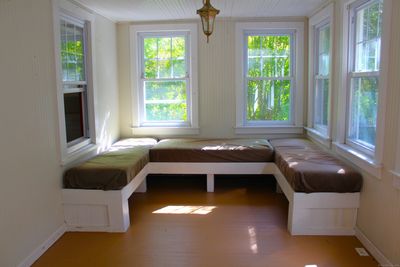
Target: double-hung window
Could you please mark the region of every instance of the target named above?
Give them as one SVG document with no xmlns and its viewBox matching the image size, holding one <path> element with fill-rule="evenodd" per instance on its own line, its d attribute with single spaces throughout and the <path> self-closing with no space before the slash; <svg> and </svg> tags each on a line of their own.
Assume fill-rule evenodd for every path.
<svg viewBox="0 0 400 267">
<path fill-rule="evenodd" d="M 283 123 L 290 123 L 292 120 L 292 93 L 294 85 L 293 67 L 294 49 L 294 36 L 292 31 L 270 31 L 268 32 L 247 32 L 245 35 L 245 78 L 246 106 L 245 119 L 247 124 L 255 124 L 268 122 Z"/>
<path fill-rule="evenodd" d="M 237 22 L 236 27 L 236 123 L 235 133 L 240 134 L 258 134 L 303 133 L 303 104 L 304 70 L 304 22 Z"/>
<path fill-rule="evenodd" d="M 132 25 L 130 29 L 132 56 L 131 60 L 132 72 L 131 80 L 132 92 L 132 128 L 133 134 L 146 135 L 144 134 L 159 135 L 190 135 L 199 133 L 198 123 L 197 62 L 197 24 L 185 24 L 168 24 Z"/>
<path fill-rule="evenodd" d="M 349 79 L 347 125 L 346 143 L 356 148 L 365 153 L 373 155 L 376 142 L 378 101 L 379 93 L 378 88 L 380 64 L 381 39 L 382 25 L 383 0 L 363 0 L 355 2 L 351 7 L 350 14 L 349 61 Z"/>
<path fill-rule="evenodd" d="M 87 62 L 86 54 L 87 48 L 87 27 L 85 22 L 76 18 L 65 15 L 62 15 L 60 21 L 60 43 L 62 78 L 62 89 L 64 109 L 65 130 L 67 146 L 71 147 L 87 140 L 90 136 L 89 132 L 88 111 L 88 84 L 86 68 Z"/>
<path fill-rule="evenodd" d="M 193 94 L 191 54 L 191 44 L 190 31 L 154 31 L 149 32 L 140 32 L 137 34 L 138 50 L 138 86 L 139 90 L 138 94 L 139 98 L 139 127 L 193 127 L 195 123 L 193 121 Z"/>
<path fill-rule="evenodd" d="M 83 9 L 80 8 L 66 0 L 54 1 L 54 33 L 56 66 L 57 94 L 61 160 L 62 164 L 67 164 L 92 151 L 95 147 L 96 139 L 94 118 L 93 79 L 92 43 L 93 35 L 94 15 Z"/>
<path fill-rule="evenodd" d="M 329 105 L 330 85 L 330 21 L 324 21 L 315 27 L 314 38 L 314 79 L 313 83 L 314 87 L 313 94 L 313 128 L 324 136 L 328 136 L 329 112 L 330 103 Z"/>
</svg>

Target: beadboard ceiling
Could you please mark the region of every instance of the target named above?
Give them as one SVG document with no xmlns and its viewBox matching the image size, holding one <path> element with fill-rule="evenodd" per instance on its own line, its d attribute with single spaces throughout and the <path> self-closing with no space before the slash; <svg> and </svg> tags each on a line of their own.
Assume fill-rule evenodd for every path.
<svg viewBox="0 0 400 267">
<path fill-rule="evenodd" d="M 202 7 L 203 0 L 75 0 L 83 5 L 88 7 L 106 17 L 118 22 L 131 21 L 149 21 L 164 20 L 187 19 L 198 18 L 196 10 Z M 211 4 L 216 8 L 221 10 L 219 17 L 245 17 L 308 16 L 317 8 L 330 0 L 211 0 Z"/>
</svg>

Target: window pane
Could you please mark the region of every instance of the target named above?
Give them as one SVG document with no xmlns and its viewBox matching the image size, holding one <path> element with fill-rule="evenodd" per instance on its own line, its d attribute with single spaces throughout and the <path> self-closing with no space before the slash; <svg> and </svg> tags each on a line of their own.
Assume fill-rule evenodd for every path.
<svg viewBox="0 0 400 267">
<path fill-rule="evenodd" d="M 251 56 L 256 56 L 260 57 L 261 55 L 261 36 L 248 36 L 248 54 L 251 58 Z"/>
<path fill-rule="evenodd" d="M 182 78 L 186 76 L 185 61 L 186 60 L 175 59 L 177 60 L 173 60 L 173 77 L 176 78 Z"/>
<path fill-rule="evenodd" d="M 66 129 L 67 143 L 68 143 L 77 139 L 85 136 L 84 131 L 84 119 L 83 104 L 85 100 L 85 97 L 83 93 L 69 93 L 64 95 L 65 122 Z"/>
<path fill-rule="evenodd" d="M 172 58 L 175 59 L 184 59 L 185 57 L 185 38 L 183 37 L 173 37 L 172 40 Z"/>
<path fill-rule="evenodd" d="M 186 103 L 182 103 L 168 104 L 156 103 L 158 104 L 146 104 L 145 108 L 146 112 L 146 120 L 150 122 L 153 121 L 187 121 L 187 107 Z"/>
<path fill-rule="evenodd" d="M 290 76 L 290 35 L 268 35 L 266 36 L 248 36 L 247 67 L 248 65 L 247 76 L 250 77 L 286 77 Z"/>
<path fill-rule="evenodd" d="M 144 87 L 145 89 L 145 100 L 181 100 L 186 101 L 186 81 L 182 81 L 145 81 Z"/>
<path fill-rule="evenodd" d="M 158 44 L 158 59 L 170 59 L 172 55 L 171 54 L 171 46 L 172 38 L 168 37 L 163 37 L 165 38 L 157 38 Z"/>
<path fill-rule="evenodd" d="M 144 41 L 144 58 L 147 59 L 156 59 L 158 51 L 157 50 L 157 38 L 145 38 Z"/>
<path fill-rule="evenodd" d="M 61 20 L 60 25 L 60 33 L 61 35 L 60 39 L 61 43 L 61 55 L 62 77 L 64 82 L 85 81 L 85 69 L 84 46 L 84 27 L 70 23 L 64 20 Z"/>
<path fill-rule="evenodd" d="M 253 57 L 249 57 L 248 62 L 248 76 L 253 78 L 260 77 L 261 75 L 261 57 L 257 57 L 255 56 Z"/>
<path fill-rule="evenodd" d="M 356 12 L 356 30 L 355 37 L 356 41 L 355 54 L 355 72 L 370 71 L 379 71 L 380 57 L 381 35 L 383 4 L 382 0 L 378 0 Z"/>
<path fill-rule="evenodd" d="M 378 92 L 378 77 L 363 77 L 361 78 L 352 78 L 352 86 L 350 104 L 349 138 L 354 141 L 370 148 L 374 148 L 376 137 L 376 122 L 377 114 Z"/>
<path fill-rule="evenodd" d="M 147 59 L 149 60 L 145 60 L 145 67 L 144 65 L 145 71 L 145 77 L 150 78 L 156 78 L 157 76 L 158 71 L 157 70 L 157 60 Z"/>
<path fill-rule="evenodd" d="M 172 71 L 171 60 L 159 60 L 158 63 L 158 78 L 171 78 L 173 77 L 171 71 Z"/>
<path fill-rule="evenodd" d="M 290 119 L 290 80 L 249 80 L 247 85 L 248 89 L 247 94 L 247 121 L 286 121 Z"/>
<path fill-rule="evenodd" d="M 328 26 L 319 30 L 318 37 L 318 53 L 317 58 L 318 56 L 318 75 L 322 75 L 324 76 L 329 75 L 330 53 L 330 27 Z"/>
<path fill-rule="evenodd" d="M 322 131 L 323 134 L 327 134 L 328 119 L 329 93 L 329 79 L 317 79 L 316 81 L 315 96 L 314 95 L 315 99 L 314 98 L 315 103 L 314 110 L 314 128 L 316 128 L 321 131 Z"/>
</svg>

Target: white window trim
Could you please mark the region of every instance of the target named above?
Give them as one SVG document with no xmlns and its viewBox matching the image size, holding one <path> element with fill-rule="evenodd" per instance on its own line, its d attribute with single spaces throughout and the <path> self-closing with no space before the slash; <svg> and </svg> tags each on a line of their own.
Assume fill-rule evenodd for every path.
<svg viewBox="0 0 400 267">
<path fill-rule="evenodd" d="M 347 119 L 348 95 L 350 75 L 351 70 L 349 64 L 349 38 L 350 6 L 357 1 L 352 0 L 344 3 L 343 10 L 343 27 L 342 31 L 343 37 L 343 48 L 342 53 L 343 63 L 341 77 L 342 82 L 338 97 L 337 114 L 338 112 L 337 135 L 336 142 L 333 143 L 336 152 L 352 162 L 360 168 L 375 177 L 381 180 L 383 164 L 382 166 L 384 142 L 385 114 L 386 112 L 387 79 L 390 45 L 391 19 L 391 12 L 392 0 L 384 0 L 381 43 L 381 56 L 379 84 L 379 97 L 377 121 L 377 130 L 375 152 L 372 156 L 355 149 L 351 145 L 346 144 L 347 126 Z"/>
<path fill-rule="evenodd" d="M 235 134 L 254 134 L 277 133 L 303 133 L 303 105 L 304 71 L 304 22 L 240 22 L 236 24 L 235 32 L 236 44 L 236 121 Z M 295 82 L 293 86 L 294 88 L 291 93 L 293 102 L 292 107 L 292 114 L 291 122 L 286 123 L 280 122 L 268 122 L 268 125 L 246 125 L 244 116 L 245 110 L 244 69 L 244 50 L 245 44 L 244 36 L 246 31 L 281 31 L 293 30 L 295 42 L 294 49 L 294 58 L 292 59 L 294 63 L 294 76 Z"/>
<path fill-rule="evenodd" d="M 397 142 L 396 149 L 395 159 L 394 168 L 389 172 L 392 174 L 393 178 L 393 186 L 398 189 L 400 190 L 400 116 L 398 119 L 398 124 L 396 142 Z M 400 62 L 399 60 L 397 64 L 399 64 Z"/>
<path fill-rule="evenodd" d="M 197 24 L 192 23 L 190 24 L 167 24 L 135 25 L 130 26 L 130 38 L 131 60 L 131 74 L 132 110 L 132 132 L 136 135 L 194 135 L 199 133 L 198 118 L 198 61 Z M 189 57 L 190 67 L 190 71 L 189 75 L 190 79 L 190 93 L 189 98 L 188 117 L 190 117 L 190 125 L 159 124 L 161 125 L 153 124 L 141 125 L 140 118 L 141 118 L 140 93 L 140 76 L 139 47 L 140 49 L 138 34 L 140 33 L 163 32 L 177 32 L 180 31 L 184 31 L 189 32 L 189 39 L 190 53 Z"/>
<path fill-rule="evenodd" d="M 95 16 L 82 8 L 66 0 L 52 0 L 53 14 L 54 49 L 55 57 L 56 82 L 59 130 L 60 157 L 61 165 L 66 165 L 91 152 L 96 149 L 95 113 L 94 100 L 96 84 L 95 83 L 95 54 L 93 42 L 94 38 L 94 24 Z M 87 61 L 89 63 L 86 69 L 87 81 L 87 105 L 89 132 L 89 138 L 82 138 L 82 142 L 77 142 L 75 145 L 68 147 L 67 143 L 65 121 L 64 100 L 61 62 L 60 53 L 60 20 L 63 14 L 77 18 L 87 23 L 88 34 L 86 42 L 87 46 Z"/>
<path fill-rule="evenodd" d="M 305 129 L 307 130 L 307 135 L 316 140 L 327 147 L 331 147 L 332 128 L 333 104 L 332 105 L 333 97 L 333 71 L 333 51 L 334 29 L 334 3 L 333 2 L 312 16 L 309 21 L 309 55 L 308 96 L 307 126 Z M 329 96 L 328 119 L 327 129 L 325 134 L 316 127 L 314 125 L 314 99 L 316 64 L 315 51 L 314 51 L 317 41 L 314 34 L 317 27 L 325 22 L 328 23 L 330 27 L 330 49 L 329 80 Z"/>
<path fill-rule="evenodd" d="M 396 149 L 395 160 L 393 168 L 390 172 L 392 174 L 393 178 L 393 186 L 398 189 L 400 190 L 400 117 L 398 117 L 397 135 L 396 138 Z M 399 78 L 397 78 L 397 83 L 395 83 L 397 86 L 395 90 L 399 90 L 400 89 L 400 85 Z M 396 65 L 398 66 L 400 64 L 400 60 L 397 59 Z"/>
<path fill-rule="evenodd" d="M 323 145 L 328 148 L 330 148 L 332 143 L 332 139 L 323 134 L 315 129 L 314 128 L 304 127 L 307 132 L 307 136 L 313 140 Z"/>
</svg>

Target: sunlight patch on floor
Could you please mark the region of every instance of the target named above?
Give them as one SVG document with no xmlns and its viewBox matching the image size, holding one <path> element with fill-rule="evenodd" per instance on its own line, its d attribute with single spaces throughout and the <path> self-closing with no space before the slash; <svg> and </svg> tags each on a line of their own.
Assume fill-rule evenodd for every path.
<svg viewBox="0 0 400 267">
<path fill-rule="evenodd" d="M 216 207 L 217 206 L 167 206 L 165 207 L 160 209 L 152 212 L 152 213 L 157 214 L 189 214 L 202 215 L 206 215 L 212 212 Z"/>
<path fill-rule="evenodd" d="M 249 238 L 250 248 L 253 254 L 257 254 L 258 253 L 258 249 L 257 240 L 256 231 L 254 227 L 250 226 L 249 225 L 248 230 Z"/>
</svg>

